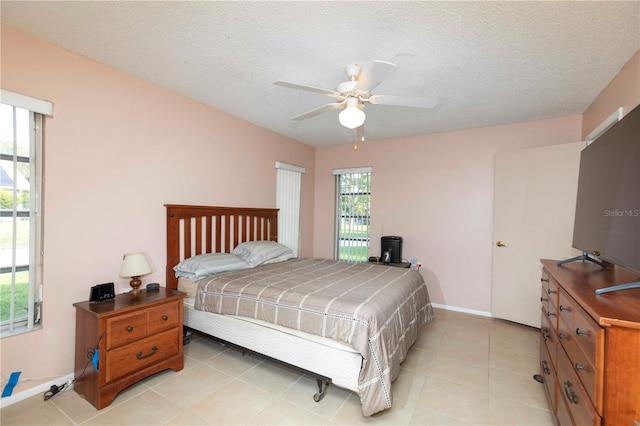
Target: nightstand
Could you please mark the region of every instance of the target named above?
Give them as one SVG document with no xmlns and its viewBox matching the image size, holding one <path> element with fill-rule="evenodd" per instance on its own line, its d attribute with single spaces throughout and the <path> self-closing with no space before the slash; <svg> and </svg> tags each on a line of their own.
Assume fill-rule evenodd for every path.
<svg viewBox="0 0 640 426">
<path fill-rule="evenodd" d="M 142 290 L 138 295 L 118 294 L 114 299 L 100 302 L 75 302 L 76 314 L 75 374 L 74 390 L 98 409 L 108 406 L 115 398 L 119 392 L 142 379 L 165 369 L 182 370 L 184 365 L 182 334 L 183 318 L 183 299 L 186 294 L 161 287 L 155 291 Z M 98 350 L 96 371 L 91 354 Z"/>
</svg>

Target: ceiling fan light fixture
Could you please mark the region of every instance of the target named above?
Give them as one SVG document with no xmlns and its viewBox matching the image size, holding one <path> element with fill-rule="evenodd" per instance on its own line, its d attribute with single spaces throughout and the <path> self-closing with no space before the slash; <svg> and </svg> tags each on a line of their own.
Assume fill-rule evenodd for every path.
<svg viewBox="0 0 640 426">
<path fill-rule="evenodd" d="M 344 110 L 340 112 L 339 117 L 340 124 L 350 129 L 354 129 L 363 125 L 366 117 L 365 113 L 358 106 L 358 99 L 353 97 L 349 97 L 347 101 L 347 106 Z"/>
</svg>

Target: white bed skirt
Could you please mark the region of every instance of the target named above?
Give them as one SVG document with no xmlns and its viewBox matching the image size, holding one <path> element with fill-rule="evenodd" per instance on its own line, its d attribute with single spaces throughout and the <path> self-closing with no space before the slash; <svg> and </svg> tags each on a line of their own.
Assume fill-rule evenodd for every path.
<svg viewBox="0 0 640 426">
<path fill-rule="evenodd" d="M 216 314 L 195 310 L 193 298 L 184 298 L 184 325 L 190 328 L 226 341 L 253 351 L 326 377 L 331 378 L 333 384 L 352 391 L 358 394 L 358 382 L 362 361 L 361 354 L 349 346 L 330 339 L 321 337 L 252 319 Z"/>
</svg>

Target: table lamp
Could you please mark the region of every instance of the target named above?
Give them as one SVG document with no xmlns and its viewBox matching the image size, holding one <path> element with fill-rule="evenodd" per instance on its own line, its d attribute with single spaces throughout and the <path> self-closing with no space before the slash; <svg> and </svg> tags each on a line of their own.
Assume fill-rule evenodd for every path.
<svg viewBox="0 0 640 426">
<path fill-rule="evenodd" d="M 124 254 L 121 268 L 119 276 L 127 278 L 131 277 L 130 285 L 132 288 L 131 294 L 136 294 L 139 292 L 139 288 L 142 283 L 140 276 L 148 274 L 152 272 L 152 269 L 144 252 L 137 252 L 135 253 L 130 253 Z"/>
</svg>

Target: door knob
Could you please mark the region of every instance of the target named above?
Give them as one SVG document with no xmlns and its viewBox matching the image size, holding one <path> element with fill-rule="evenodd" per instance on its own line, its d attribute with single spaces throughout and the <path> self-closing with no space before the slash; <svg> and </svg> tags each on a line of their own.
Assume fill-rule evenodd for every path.
<svg viewBox="0 0 640 426">
<path fill-rule="evenodd" d="M 499 240 L 499 241 L 496 242 L 496 246 L 500 247 L 504 247 L 508 246 L 506 244 Z"/>
</svg>

